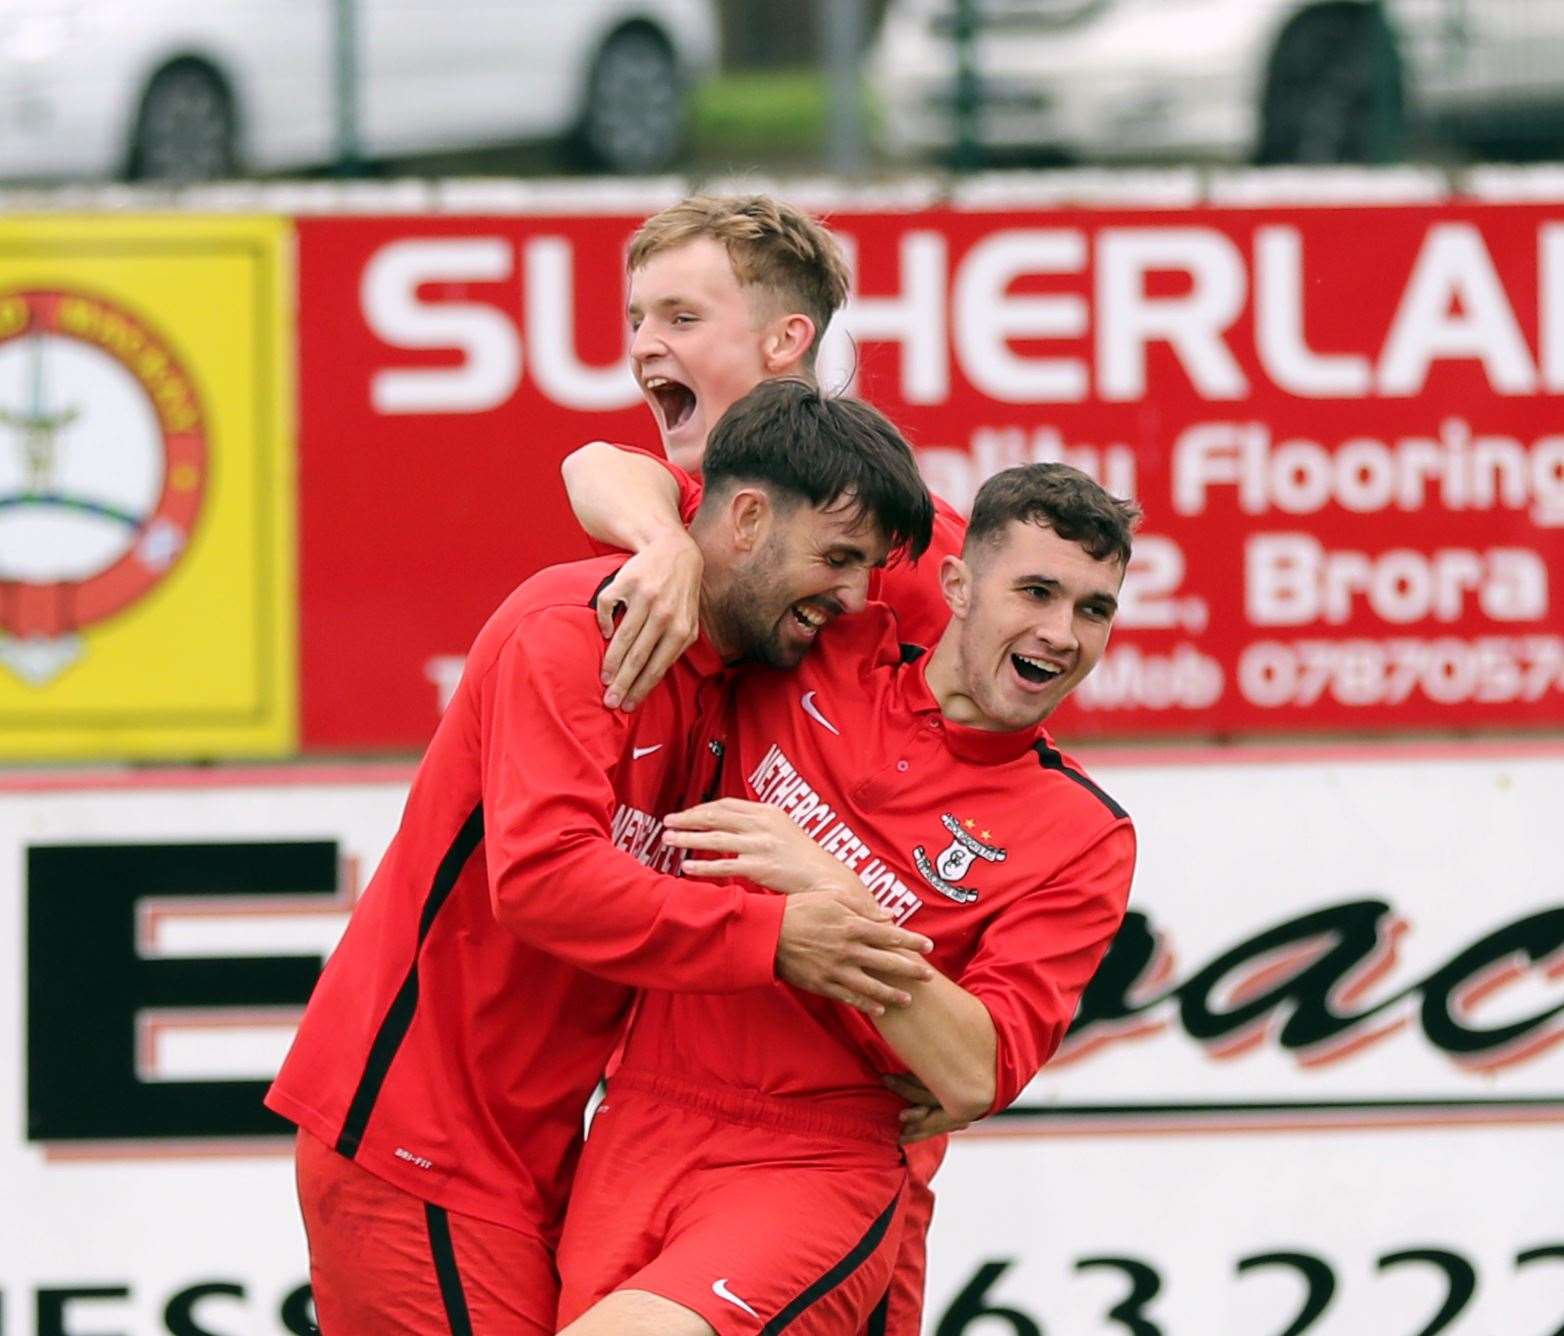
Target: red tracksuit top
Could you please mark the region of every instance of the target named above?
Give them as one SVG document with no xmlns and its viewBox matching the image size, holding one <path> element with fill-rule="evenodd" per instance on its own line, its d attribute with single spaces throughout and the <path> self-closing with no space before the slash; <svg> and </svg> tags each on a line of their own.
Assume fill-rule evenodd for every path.
<svg viewBox="0 0 1564 1336">
<path fill-rule="evenodd" d="M 783 902 L 750 889 L 677 879 L 677 853 L 660 844 L 661 817 L 686 805 L 692 775 L 712 776 L 717 767 L 697 716 L 719 693 L 720 662 L 704 641 L 692 649 L 634 714 L 603 709 L 600 673 L 604 644 L 592 610 L 596 593 L 624 561 L 621 555 L 546 569 L 522 584 L 491 618 L 471 648 L 465 672 L 414 779 L 399 828 L 328 963 L 266 1104 L 377 1175 L 430 1203 L 553 1240 L 580 1146 L 583 1108 L 618 1040 L 634 989 L 652 986 L 722 992 L 772 983 Z"/>
<path fill-rule="evenodd" d="M 899 922 L 935 941 L 931 963 L 985 1003 L 998 1032 L 995 1110 L 1011 1103 L 1063 1039 L 1077 1002 L 1123 918 L 1134 863 L 1135 840 L 1129 817 L 1073 760 L 1057 751 L 1044 728 L 1010 733 L 973 729 L 944 720 L 924 678 L 925 655 L 902 649 L 891 613 L 875 606 L 832 625 L 801 667 L 788 674 L 756 669 L 745 676 L 730 705 L 722 790 L 732 796 L 773 803 L 850 868 Z M 836 1112 L 894 1120 L 904 1103 L 883 1088 L 880 1073 L 906 1070 L 864 1016 L 778 983 L 731 999 L 648 991 L 632 1022 L 623 1067 L 808 1101 Z"/>
</svg>

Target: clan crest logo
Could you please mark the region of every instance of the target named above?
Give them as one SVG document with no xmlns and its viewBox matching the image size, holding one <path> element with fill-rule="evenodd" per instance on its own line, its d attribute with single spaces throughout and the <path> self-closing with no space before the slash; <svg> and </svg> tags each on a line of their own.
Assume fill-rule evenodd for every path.
<svg viewBox="0 0 1564 1336">
<path fill-rule="evenodd" d="M 979 828 L 974 820 L 959 821 L 953 814 L 944 813 L 940 820 L 953 840 L 935 860 L 931 860 L 923 846 L 916 847 L 913 854 L 915 865 L 928 882 L 948 898 L 962 904 L 974 902 L 980 894 L 977 890 L 957 884 L 971 869 L 976 860 L 992 863 L 1004 862 L 1008 856 L 1006 850 L 986 842 L 990 832 L 983 830 L 980 838 L 972 833 Z"/>
<path fill-rule="evenodd" d="M 0 294 L 0 663 L 29 685 L 42 686 L 62 673 L 84 653 L 81 630 L 135 605 L 167 577 L 187 547 L 201 511 L 209 467 L 206 421 L 193 379 L 164 341 L 133 315 L 97 296 L 81 292 L 26 290 Z"/>
</svg>

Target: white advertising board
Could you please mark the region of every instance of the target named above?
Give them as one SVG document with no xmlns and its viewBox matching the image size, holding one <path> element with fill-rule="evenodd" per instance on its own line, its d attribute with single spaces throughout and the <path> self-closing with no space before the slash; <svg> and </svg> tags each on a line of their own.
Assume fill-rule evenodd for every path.
<svg viewBox="0 0 1564 1336">
<path fill-rule="evenodd" d="M 1008 1115 L 958 1138 L 939 1180 L 927 1324 L 930 1335 L 1335 1336 L 1548 1336 L 1564 1318 L 1564 746 L 1516 746 L 1496 750 L 1100 756 L 1092 773 L 1136 818 L 1142 849 L 1130 920 L 1089 994 L 1069 1046 Z M 322 958 L 397 821 L 406 770 L 238 775 L 198 771 L 135 779 L 2 781 L 0 820 L 0 1328 L 8 1336 L 262 1336 L 307 1330 L 304 1253 L 286 1145 L 257 1103 Z"/>
<path fill-rule="evenodd" d="M 260 1117 L 257 1095 L 282 1056 L 312 978 L 346 922 L 347 902 L 390 838 L 407 786 L 402 769 L 377 781 L 317 784 L 229 785 L 192 771 L 160 784 L 0 792 L 0 1102 L 0 1329 L 9 1336 L 263 1335 L 309 1331 L 304 1241 L 293 1193 L 288 1142 Z"/>
<path fill-rule="evenodd" d="M 1556 749 L 1490 755 L 1404 751 L 1312 760 L 1229 752 L 1212 764 L 1093 765 L 1094 775 L 1135 818 L 1142 848 L 1129 921 L 1091 988 L 1068 1044 L 1008 1115 L 957 1140 L 943 1174 L 931 1250 L 929 1329 L 943 1336 L 1043 1333 L 1196 1336 L 1433 1336 L 1544 1336 L 1564 1330 L 1564 965 L 1564 759 Z"/>
</svg>

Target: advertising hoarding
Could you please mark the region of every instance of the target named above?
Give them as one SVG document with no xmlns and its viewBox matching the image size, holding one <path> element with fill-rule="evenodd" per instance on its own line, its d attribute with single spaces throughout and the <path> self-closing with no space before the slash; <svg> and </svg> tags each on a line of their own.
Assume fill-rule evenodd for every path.
<svg viewBox="0 0 1564 1336">
<path fill-rule="evenodd" d="M 861 392 L 905 428 L 933 489 L 961 509 L 994 470 L 1035 459 L 1066 459 L 1141 502 L 1148 514 L 1109 655 L 1056 721 L 1062 738 L 1558 727 L 1564 720 L 1564 623 L 1554 587 L 1564 563 L 1564 211 L 1557 206 L 1436 205 L 1274 208 L 838 211 L 828 219 L 852 257 L 857 291 L 821 350 L 822 383 Z M 562 456 L 597 437 L 655 446 L 655 431 L 625 367 L 623 249 L 637 216 L 301 220 L 303 741 L 313 747 L 413 747 L 426 739 L 467 642 L 510 587 L 538 564 L 581 554 L 556 474 Z"/>
<path fill-rule="evenodd" d="M 1452 1332 L 1547 1332 L 1557 1325 L 1564 1233 L 1564 849 L 1554 811 L 1564 772 L 1558 746 L 1457 751 L 1410 749 L 1274 756 L 1103 754 L 1092 773 L 1135 816 L 1143 850 L 1128 922 L 1063 1052 L 1007 1114 L 958 1137 L 938 1181 L 927 1328 L 932 1333 L 1160 1331 L 1176 1336 L 1419 1331 L 1448 1306 Z M 284 1135 L 259 1103 L 320 965 L 396 823 L 409 774 L 359 769 L 342 773 L 176 774 L 85 789 L 66 779 L 7 788 L 0 820 L 0 1038 L 0 1176 L 25 1209 L 0 1214 L 0 1298 L 10 1331 L 180 1332 L 179 1313 L 214 1332 L 301 1332 L 305 1264 Z"/>
<path fill-rule="evenodd" d="M 8 759 L 257 756 L 289 753 L 296 747 L 294 531 L 291 341 L 291 250 L 287 223 L 269 218 L 36 218 L 0 221 L 0 756 Z"/>
</svg>

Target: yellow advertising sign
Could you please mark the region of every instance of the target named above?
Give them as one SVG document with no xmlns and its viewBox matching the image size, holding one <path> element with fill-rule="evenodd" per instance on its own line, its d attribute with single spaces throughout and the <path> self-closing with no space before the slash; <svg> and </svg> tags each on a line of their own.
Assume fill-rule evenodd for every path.
<svg viewBox="0 0 1564 1336">
<path fill-rule="evenodd" d="M 291 227 L 284 219 L 40 217 L 0 219 L 0 760 L 276 756 L 296 746 L 296 624 L 291 337 Z"/>
</svg>

